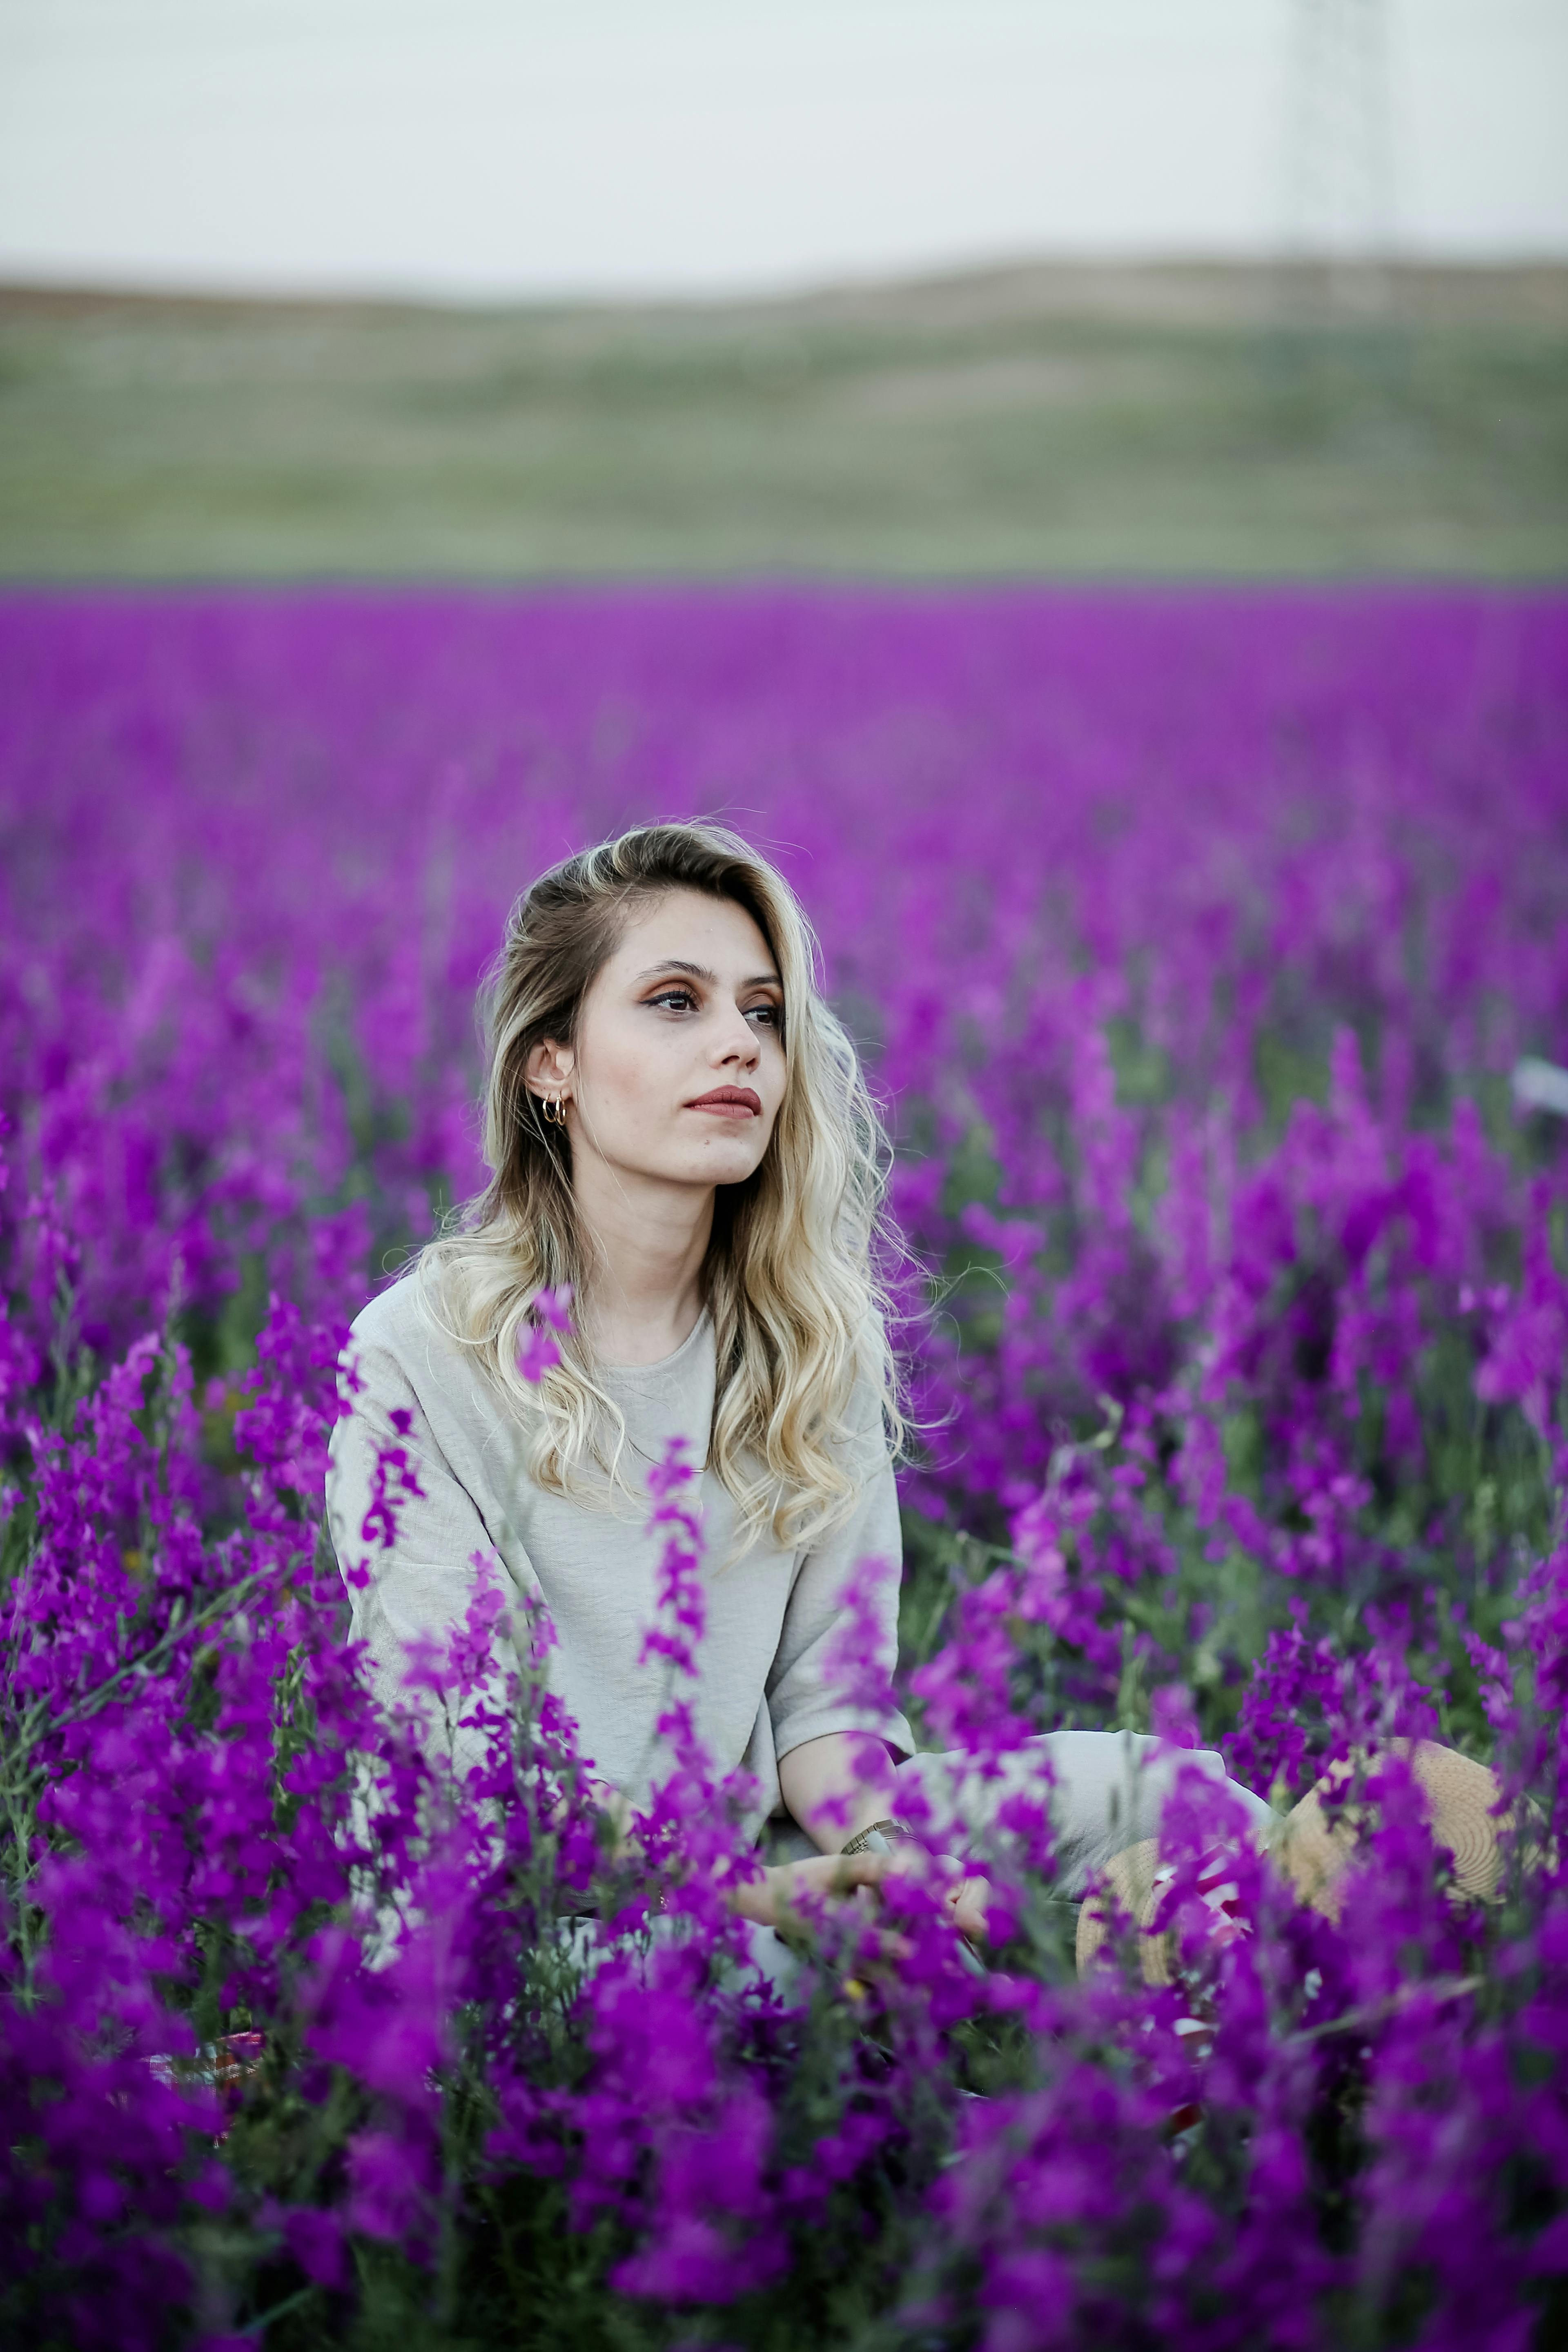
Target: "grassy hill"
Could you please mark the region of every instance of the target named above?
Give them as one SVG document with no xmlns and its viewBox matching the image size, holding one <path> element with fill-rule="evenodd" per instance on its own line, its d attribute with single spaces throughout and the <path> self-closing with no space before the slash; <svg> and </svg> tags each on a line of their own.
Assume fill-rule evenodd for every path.
<svg viewBox="0 0 1568 2352">
<path fill-rule="evenodd" d="M 1348 293 L 1309 273 L 1174 265 L 1149 268 L 1032 268 L 764 303 L 490 310 L 201 301 L 10 290 L 0 294 L 0 575 L 15 580 L 388 576 L 508 578 L 790 572 L 923 576 L 1563 575 L 1568 572 L 1568 269 L 1405 271 Z"/>
</svg>

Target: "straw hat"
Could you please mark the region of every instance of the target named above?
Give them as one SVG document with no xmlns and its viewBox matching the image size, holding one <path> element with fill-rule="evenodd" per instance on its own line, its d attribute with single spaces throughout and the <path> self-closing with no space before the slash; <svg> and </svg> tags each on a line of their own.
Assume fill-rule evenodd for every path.
<svg viewBox="0 0 1568 2352">
<path fill-rule="evenodd" d="M 1513 1827 L 1512 1814 L 1500 1811 L 1501 1785 L 1488 1768 L 1449 1748 L 1426 1740 L 1392 1739 L 1387 1748 L 1406 1759 L 1420 1790 L 1434 1842 L 1452 1855 L 1457 1894 L 1484 1902 L 1495 1899 L 1501 1871 L 1499 1833 Z M 1371 1809 L 1354 1795 L 1355 1781 L 1365 1773 L 1368 1759 L 1357 1756 L 1326 1773 L 1289 1814 L 1270 1846 L 1271 1856 L 1303 1901 L 1337 1924 L 1342 1908 L 1342 1877 L 1355 1853 Z M 1324 1803 L 1337 1809 L 1331 1821 Z"/>
<path fill-rule="evenodd" d="M 1100 1894 L 1088 1897 L 1079 1906 L 1076 1940 L 1076 1960 L 1079 1976 L 1085 1975 L 1110 1931 L 1111 1917 L 1129 1913 L 1142 1932 L 1139 1952 L 1144 1983 L 1156 1988 L 1170 1985 L 1174 1976 L 1174 1934 L 1150 1934 L 1148 1927 L 1163 1891 L 1157 1843 L 1152 1839 L 1140 1842 L 1111 1858 L 1105 1867 Z"/>
<path fill-rule="evenodd" d="M 1477 1900 L 1495 1900 L 1501 1870 L 1499 1833 L 1513 1826 L 1511 1813 L 1500 1811 L 1500 1783 L 1489 1769 L 1436 1742 L 1394 1739 L 1388 1749 L 1407 1758 L 1422 1794 L 1431 1835 L 1452 1854 L 1457 1895 Z M 1354 1783 L 1369 1760 L 1363 1757 L 1341 1764 L 1317 1782 L 1268 1840 L 1268 1850 L 1300 1899 L 1337 1924 L 1342 1908 L 1342 1878 L 1358 1847 L 1371 1808 L 1353 1795 Z M 1174 1933 L 1151 1934 L 1148 1927 L 1173 1872 L 1160 1863 L 1156 1842 L 1148 1839 L 1125 1850 L 1106 1866 L 1101 1892 L 1080 1906 L 1077 1937 L 1077 1969 L 1083 1975 L 1104 1943 L 1116 1913 L 1130 1914 L 1142 1932 L 1139 1955 L 1145 1983 L 1160 1987 L 1174 1980 Z M 1226 1905 L 1222 1862 L 1219 1858 L 1199 1890 L 1223 1931 Z"/>
</svg>

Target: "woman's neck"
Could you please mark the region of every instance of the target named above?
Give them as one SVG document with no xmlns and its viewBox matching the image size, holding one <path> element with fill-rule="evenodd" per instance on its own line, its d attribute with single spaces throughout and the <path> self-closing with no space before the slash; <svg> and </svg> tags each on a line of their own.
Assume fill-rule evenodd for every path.
<svg viewBox="0 0 1568 2352">
<path fill-rule="evenodd" d="M 581 1307 L 583 1332 L 597 1363 L 626 1368 L 658 1362 L 680 1346 L 695 1328 L 702 1309 L 701 1273 L 712 1231 L 713 1189 L 672 1185 L 591 1164 L 574 1171 L 574 1198 L 592 1262 Z"/>
</svg>

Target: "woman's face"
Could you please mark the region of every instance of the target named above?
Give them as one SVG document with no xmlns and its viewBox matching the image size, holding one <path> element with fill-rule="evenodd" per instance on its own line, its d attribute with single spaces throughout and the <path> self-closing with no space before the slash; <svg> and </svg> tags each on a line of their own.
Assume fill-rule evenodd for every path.
<svg viewBox="0 0 1568 2352">
<path fill-rule="evenodd" d="M 536 1049 L 529 1068 L 536 1094 L 563 1093 L 574 1160 L 585 1150 L 619 1173 L 701 1187 L 738 1183 L 752 1174 L 763 1155 L 784 1093 L 784 992 L 773 956 L 752 916 L 732 902 L 679 887 L 632 917 L 616 952 L 596 974 L 583 1002 L 575 1051 L 547 1043 Z"/>
</svg>

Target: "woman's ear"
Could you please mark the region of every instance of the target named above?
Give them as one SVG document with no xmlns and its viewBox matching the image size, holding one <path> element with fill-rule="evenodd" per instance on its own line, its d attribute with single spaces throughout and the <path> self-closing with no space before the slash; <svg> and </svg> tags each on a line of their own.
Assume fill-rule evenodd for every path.
<svg viewBox="0 0 1568 2352">
<path fill-rule="evenodd" d="M 559 1097 L 567 1085 L 574 1068 L 574 1054 L 572 1048 L 548 1038 L 536 1044 L 530 1053 L 525 1068 L 525 1076 L 530 1091 L 538 1097 L 546 1098 Z"/>
</svg>

